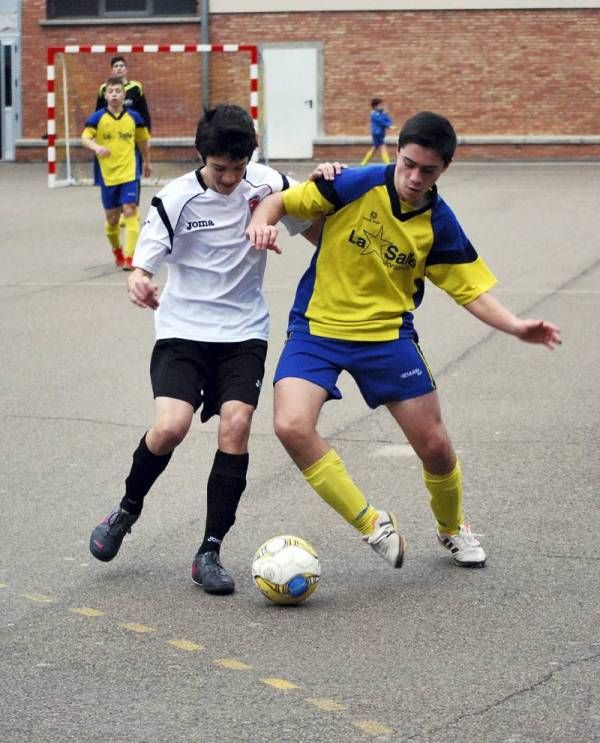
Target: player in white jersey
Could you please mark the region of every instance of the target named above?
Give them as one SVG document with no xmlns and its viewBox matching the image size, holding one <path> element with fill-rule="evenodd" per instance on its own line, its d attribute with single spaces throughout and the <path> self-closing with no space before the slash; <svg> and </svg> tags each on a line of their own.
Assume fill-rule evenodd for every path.
<svg viewBox="0 0 600 743">
<path fill-rule="evenodd" d="M 174 449 L 183 441 L 200 406 L 203 423 L 216 413 L 220 416 L 215 457 L 208 480 L 205 534 L 192 565 L 192 579 L 208 593 L 228 594 L 234 591 L 234 580 L 220 562 L 220 544 L 235 521 L 237 507 L 246 484 L 250 427 L 262 384 L 269 326 L 268 310 L 262 287 L 267 254 L 255 250 L 244 234 L 255 206 L 270 193 L 286 190 L 289 184 L 285 175 L 250 159 L 257 145 L 254 123 L 246 111 L 235 105 L 221 105 L 207 111 L 198 124 L 195 143 L 203 164 L 201 168 L 175 179 L 155 196 L 138 242 L 128 283 L 129 299 L 138 306 L 155 310 L 156 342 L 149 367 L 155 401 L 154 423 L 139 441 L 121 502 L 92 532 L 89 551 L 99 560 L 109 561 L 117 554 L 125 535 L 140 516 L 145 496 L 167 465 Z M 318 234 L 309 222 L 288 221 L 289 234 L 303 233 L 309 240 Z M 165 262 L 169 275 L 160 298 L 153 277 Z M 311 176 L 331 179 L 340 166 L 323 163 Z"/>
</svg>

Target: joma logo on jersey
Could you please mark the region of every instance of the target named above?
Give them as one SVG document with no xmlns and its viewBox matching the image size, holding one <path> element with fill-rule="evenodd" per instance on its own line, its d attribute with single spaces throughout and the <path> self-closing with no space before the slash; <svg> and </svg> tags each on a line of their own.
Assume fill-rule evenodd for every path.
<svg viewBox="0 0 600 743">
<path fill-rule="evenodd" d="M 188 221 L 186 224 L 186 230 L 189 231 L 205 227 L 209 227 L 214 226 L 214 222 L 209 219 L 207 220 L 200 220 Z"/>
</svg>

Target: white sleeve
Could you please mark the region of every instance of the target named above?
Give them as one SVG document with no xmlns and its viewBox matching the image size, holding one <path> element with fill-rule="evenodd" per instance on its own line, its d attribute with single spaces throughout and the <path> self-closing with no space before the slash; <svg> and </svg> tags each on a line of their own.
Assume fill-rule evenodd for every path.
<svg viewBox="0 0 600 743">
<path fill-rule="evenodd" d="M 134 267 L 140 268 L 154 275 L 158 272 L 165 258 L 171 250 L 170 236 L 166 226 L 161 217 L 157 208 L 153 204 L 150 208 L 139 236 L 133 259 Z"/>
</svg>

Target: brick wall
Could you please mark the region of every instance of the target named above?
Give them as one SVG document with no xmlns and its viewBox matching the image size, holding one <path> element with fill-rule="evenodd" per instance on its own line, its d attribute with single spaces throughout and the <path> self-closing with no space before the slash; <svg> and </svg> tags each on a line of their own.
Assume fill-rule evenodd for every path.
<svg viewBox="0 0 600 743">
<path fill-rule="evenodd" d="M 563 135 L 581 136 L 598 134 L 597 94 L 600 89 L 600 9 L 579 9 L 573 10 L 417 11 L 237 14 L 211 15 L 211 43 L 248 43 L 320 41 L 324 46 L 324 135 L 351 136 L 368 135 L 369 98 L 380 95 L 397 123 L 416 111 L 430 108 L 449 116 L 460 135 Z M 23 5 L 23 42 L 24 138 L 39 138 L 45 129 L 46 113 L 45 49 L 49 45 L 71 43 L 199 43 L 201 29 L 195 24 L 76 26 L 41 27 L 37 21 L 45 16 L 45 0 L 28 0 Z M 129 59 L 131 76 L 144 81 L 148 92 L 157 136 L 166 135 L 169 118 L 179 136 L 190 136 L 198 113 L 199 84 L 197 70 L 184 71 L 179 60 L 133 55 Z M 463 157 L 599 157 L 599 145 L 524 145 L 461 147 Z M 245 76 L 246 60 L 240 60 L 243 71 L 213 69 L 213 98 L 248 104 Z M 108 68 L 108 60 L 84 64 L 73 81 L 89 90 L 86 100 L 93 106 L 94 90 Z M 176 83 L 168 87 L 163 76 L 173 66 L 177 66 Z M 319 146 L 315 156 L 329 156 L 328 148 Z M 348 154 L 364 150 L 355 146 Z"/>
</svg>

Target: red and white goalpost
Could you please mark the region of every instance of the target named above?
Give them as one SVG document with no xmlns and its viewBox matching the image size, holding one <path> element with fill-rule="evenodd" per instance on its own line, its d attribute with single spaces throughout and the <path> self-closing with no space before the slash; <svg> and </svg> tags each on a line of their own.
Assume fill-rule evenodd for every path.
<svg viewBox="0 0 600 743">
<path fill-rule="evenodd" d="M 232 95 L 220 102 L 238 103 L 249 110 L 258 133 L 259 125 L 258 86 L 258 49 L 256 45 L 240 44 L 205 45 L 173 44 L 120 45 L 70 45 L 48 48 L 47 61 L 47 125 L 48 185 L 52 187 L 75 184 L 80 181 L 74 175 L 74 161 L 83 159 L 79 143 L 84 121 L 92 112 L 96 93 L 101 82 L 107 78 L 110 70 L 107 58 L 98 57 L 98 65 L 81 66 L 71 77 L 76 78 L 76 84 L 69 80 L 66 60 L 73 55 L 169 55 L 213 54 L 224 57 L 234 53 L 249 57 L 249 63 L 241 68 L 239 62 L 235 70 L 225 71 L 222 76 L 223 84 L 218 87 L 227 93 L 229 84 L 239 91 L 242 87 L 247 91 L 243 96 L 249 95 L 249 103 Z M 150 91 L 149 101 L 153 124 L 153 142 L 156 147 L 167 144 L 193 147 L 193 133 L 188 122 L 178 124 L 186 129 L 175 134 L 161 132 L 160 117 L 154 116 L 165 91 L 179 95 L 169 110 L 177 110 L 188 105 L 189 113 L 197 120 L 202 109 L 199 84 L 192 86 L 182 84 L 177 88 L 177 64 L 161 64 L 166 70 L 164 81 L 154 78 L 154 86 L 148 83 L 149 74 L 144 75 L 139 71 L 138 58 L 128 58 L 132 79 L 142 79 L 146 91 Z M 61 60 L 60 74 L 57 74 L 57 58 Z M 191 86 L 195 92 L 190 94 Z"/>
</svg>

